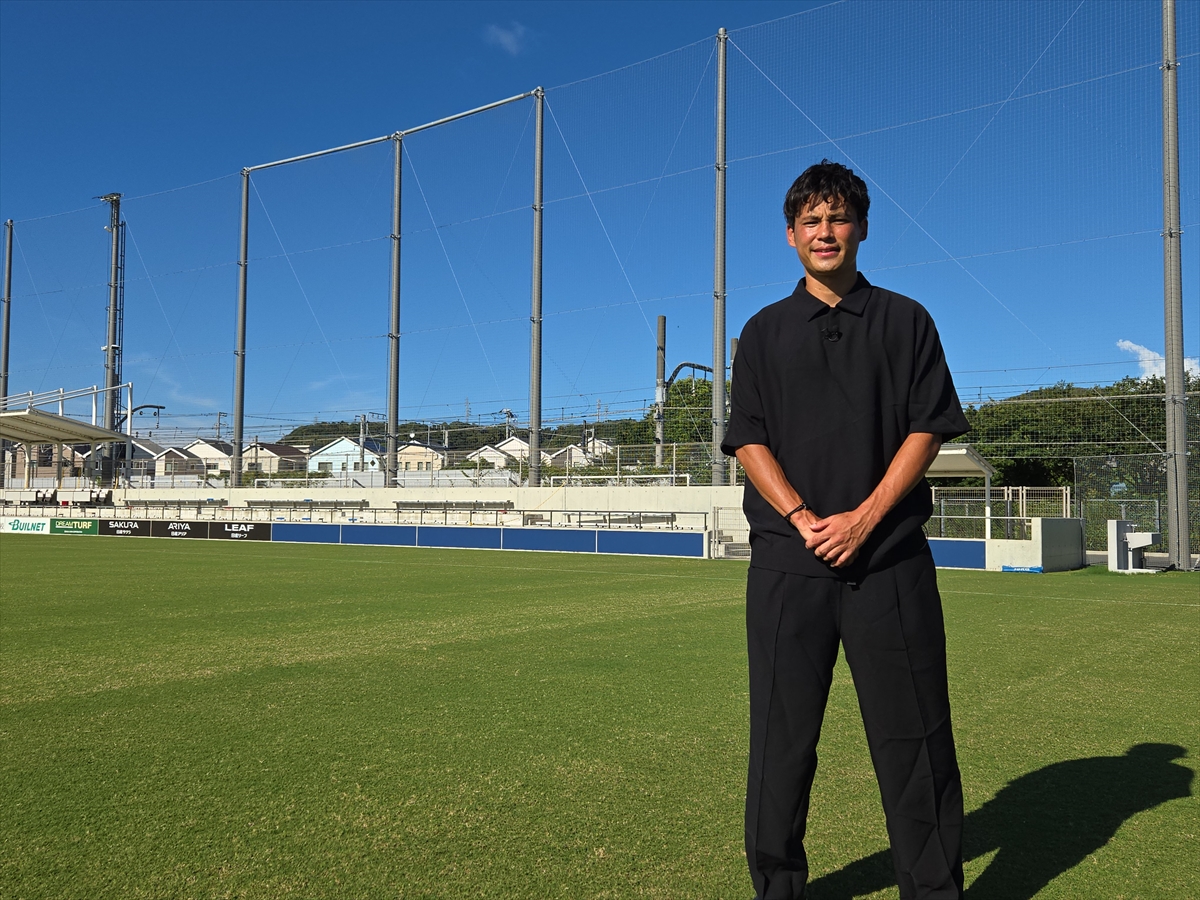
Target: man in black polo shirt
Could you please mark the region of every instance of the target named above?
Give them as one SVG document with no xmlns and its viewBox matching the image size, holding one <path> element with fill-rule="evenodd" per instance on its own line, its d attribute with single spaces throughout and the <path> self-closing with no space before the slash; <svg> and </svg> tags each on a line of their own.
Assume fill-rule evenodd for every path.
<svg viewBox="0 0 1200 900">
<path fill-rule="evenodd" d="M 943 442 L 968 431 L 932 318 L 915 300 L 872 286 L 857 270 L 857 246 L 867 235 L 868 194 L 865 183 L 846 167 L 825 161 L 806 170 L 789 189 L 784 204 L 788 240 L 806 272 L 791 296 L 760 311 L 745 326 L 734 365 L 731 414 L 723 449 L 737 457 L 748 474 L 743 507 L 750 523 L 752 555 L 747 592 L 751 730 L 745 849 L 759 900 L 803 897 L 809 869 L 803 843 L 820 729 L 840 640 L 851 669 L 884 807 L 901 898 L 959 898 L 962 894 L 961 836 L 963 801 L 950 720 L 943 621 L 933 561 L 921 528 L 933 509 L 924 475 Z"/>
</svg>

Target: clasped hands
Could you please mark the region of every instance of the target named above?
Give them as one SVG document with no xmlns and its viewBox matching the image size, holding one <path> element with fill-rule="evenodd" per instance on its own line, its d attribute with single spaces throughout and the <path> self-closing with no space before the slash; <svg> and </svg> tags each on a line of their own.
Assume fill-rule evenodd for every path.
<svg viewBox="0 0 1200 900">
<path fill-rule="evenodd" d="M 793 514 L 790 519 L 791 524 L 799 531 L 809 549 L 813 550 L 816 556 L 834 568 L 844 567 L 852 563 L 877 523 L 868 510 L 861 508 L 820 518 L 808 510 L 803 510 Z"/>
</svg>

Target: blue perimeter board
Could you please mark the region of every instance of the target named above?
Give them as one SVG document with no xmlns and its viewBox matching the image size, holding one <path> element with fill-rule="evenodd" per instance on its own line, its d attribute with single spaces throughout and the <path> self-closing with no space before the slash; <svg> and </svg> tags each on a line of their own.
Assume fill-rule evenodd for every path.
<svg viewBox="0 0 1200 900">
<path fill-rule="evenodd" d="M 415 547 L 417 543 L 417 528 L 412 525 L 342 525 L 341 542 L 347 544 L 397 546 Z"/>
<path fill-rule="evenodd" d="M 282 542 L 323 543 L 336 544 L 341 542 L 341 526 L 337 524 L 318 524 L 274 523 L 272 531 L 272 540 Z"/>
<path fill-rule="evenodd" d="M 705 534 L 701 533 L 630 531 L 597 531 L 597 552 L 604 553 L 693 557 L 703 558 Z"/>
<path fill-rule="evenodd" d="M 488 549 L 625 554 L 703 558 L 705 534 L 695 533 L 578 529 L 506 528 L 475 526 L 349 525 L 296 523 L 274 523 L 272 539 L 282 542 L 319 543 L 465 549 Z"/>
<path fill-rule="evenodd" d="M 945 568 L 986 569 L 986 542 L 982 539 L 964 539 L 930 538 L 928 542 L 935 562 L 935 566 Z"/>
</svg>

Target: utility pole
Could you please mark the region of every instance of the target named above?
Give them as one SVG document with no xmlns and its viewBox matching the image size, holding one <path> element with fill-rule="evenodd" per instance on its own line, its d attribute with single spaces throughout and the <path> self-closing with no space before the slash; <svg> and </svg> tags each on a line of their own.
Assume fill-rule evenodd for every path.
<svg viewBox="0 0 1200 900">
<path fill-rule="evenodd" d="M 244 415 L 247 293 L 248 258 L 249 198 L 251 169 L 245 167 L 242 172 L 241 222 L 238 271 L 237 320 L 236 333 L 232 454 L 230 487 L 240 487 L 243 463 L 242 454 Z"/>
<path fill-rule="evenodd" d="M 1187 451 L 1186 419 L 1187 405 L 1184 359 L 1181 256 L 1180 185 L 1179 172 L 1175 0 L 1162 0 L 1162 26 L 1163 206 L 1164 300 L 1168 540 L 1169 562 L 1182 570 L 1191 569 L 1188 505 Z"/>
<path fill-rule="evenodd" d="M 124 281 L 125 227 L 120 214 L 121 193 L 111 193 L 97 198 L 110 205 L 111 258 L 110 262 L 109 301 L 107 312 L 106 345 L 102 348 L 105 353 L 105 394 L 103 410 L 103 428 L 112 431 L 117 428 L 120 400 L 118 387 L 122 382 Z M 105 444 L 103 478 L 115 478 L 115 443 Z"/>
<path fill-rule="evenodd" d="M 360 423 L 359 438 L 359 472 L 365 472 L 365 444 L 367 429 L 367 415 L 364 413 L 359 416 Z"/>
<path fill-rule="evenodd" d="M 726 321 L 725 312 L 726 290 L 725 277 L 726 167 L 726 56 L 728 35 L 725 29 L 720 28 L 717 37 L 716 143 L 715 166 L 715 199 L 712 364 L 713 375 L 712 392 L 712 435 L 711 482 L 714 486 L 725 484 L 725 466 L 721 449 L 725 432 L 725 341 Z"/>
<path fill-rule="evenodd" d="M 398 474 L 397 451 L 400 351 L 401 253 L 402 183 L 402 133 L 398 132 L 393 135 L 394 158 L 393 163 L 393 210 L 392 217 L 390 306 L 388 338 L 389 342 L 385 484 L 389 487 L 394 485 Z"/>
<path fill-rule="evenodd" d="M 665 415 L 666 393 L 665 385 L 666 325 L 666 315 L 658 315 L 657 321 L 656 375 L 654 420 L 655 426 L 654 436 L 655 448 L 655 466 L 660 468 L 663 464 L 663 450 L 665 431 Z"/>
<path fill-rule="evenodd" d="M 221 436 L 223 420 L 227 413 L 223 412 L 216 412 L 216 440 L 221 441 Z"/>
<path fill-rule="evenodd" d="M 535 106 L 534 189 L 532 246 L 530 379 L 529 487 L 540 486 L 541 469 L 540 450 L 540 434 L 542 419 L 542 240 L 543 214 L 543 161 L 545 92 L 540 86 L 534 90 Z"/>
</svg>

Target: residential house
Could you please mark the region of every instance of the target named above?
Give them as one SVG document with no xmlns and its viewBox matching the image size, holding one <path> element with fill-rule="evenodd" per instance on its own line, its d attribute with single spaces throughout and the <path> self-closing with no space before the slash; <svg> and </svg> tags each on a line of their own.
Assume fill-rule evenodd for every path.
<svg viewBox="0 0 1200 900">
<path fill-rule="evenodd" d="M 342 436 L 308 454 L 307 471 L 313 473 L 375 472 L 383 470 L 386 454 L 386 446 L 384 442 L 370 437 L 365 438 L 360 445 L 360 439 Z"/>
<path fill-rule="evenodd" d="M 471 464 L 483 464 L 496 469 L 505 469 L 511 465 L 515 468 L 518 463 L 517 459 L 505 453 L 494 446 L 489 444 L 468 453 L 464 459 Z"/>
<path fill-rule="evenodd" d="M 276 443 L 255 441 L 245 447 L 242 454 L 243 472 L 268 475 L 284 472 L 302 472 L 306 470 L 307 458 L 302 450 L 294 446 Z"/>
<path fill-rule="evenodd" d="M 232 467 L 233 448 L 231 443 L 213 439 L 197 439 L 182 449 L 198 458 L 202 461 L 206 474 L 211 475 L 230 474 Z"/>
<path fill-rule="evenodd" d="M 190 476 L 204 479 L 206 473 L 205 461 L 183 448 L 173 447 L 166 447 L 154 460 L 154 475 L 161 477 Z"/>
<path fill-rule="evenodd" d="M 399 472 L 414 471 L 436 471 L 441 469 L 446 465 L 448 448 L 444 446 L 411 439 L 398 446 L 397 451 L 397 468 Z"/>
<path fill-rule="evenodd" d="M 591 465 L 591 459 L 578 444 L 572 444 L 551 453 L 547 459 L 544 455 L 544 463 L 552 468 L 565 469 L 574 469 Z"/>
</svg>

